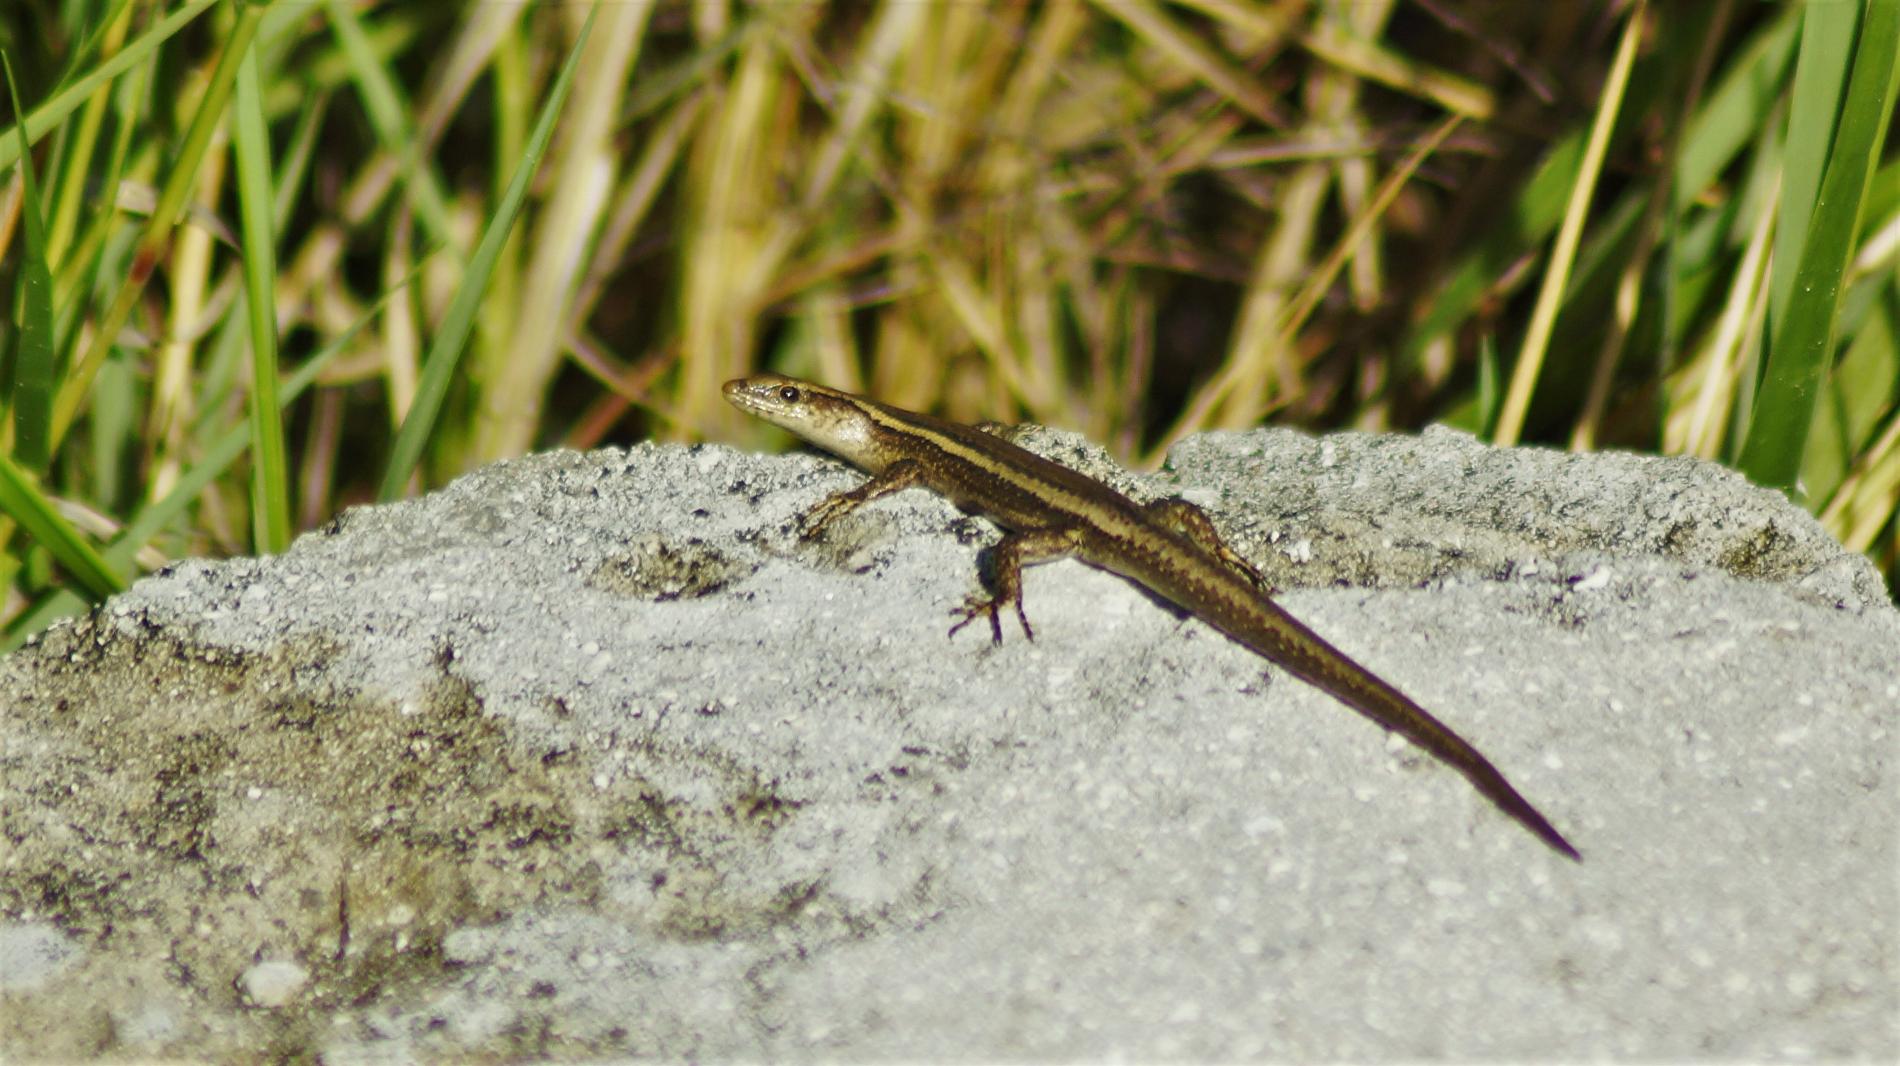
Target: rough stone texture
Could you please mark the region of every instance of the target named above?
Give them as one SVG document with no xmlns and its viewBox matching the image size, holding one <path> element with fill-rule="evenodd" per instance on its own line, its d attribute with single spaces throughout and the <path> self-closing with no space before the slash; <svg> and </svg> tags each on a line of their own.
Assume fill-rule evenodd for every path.
<svg viewBox="0 0 1900 1066">
<path fill-rule="evenodd" d="M 1120 474 L 1073 436 L 1037 431 L 1025 442 L 1148 496 L 1179 492 L 1207 506 L 1295 612 L 1477 743 L 1585 853 L 1581 866 L 1559 859 L 1439 765 L 1120 580 L 1068 561 L 1035 569 L 1026 584 L 1038 640 L 943 634 L 994 531 L 920 491 L 877 503 L 810 544 L 791 535 L 796 514 L 857 476 L 826 460 L 655 446 L 498 463 L 419 501 L 354 511 L 276 559 L 181 563 L 0 663 L 0 1058 L 322 1056 L 326 1062 L 647 1056 L 674 1059 L 1873 1058 L 1900 1056 L 1893 719 L 1900 704 L 1900 624 L 1873 571 L 1777 496 L 1700 462 L 1489 449 L 1461 435 L 1309 437 L 1274 431 L 1195 438 L 1153 479 Z"/>
</svg>

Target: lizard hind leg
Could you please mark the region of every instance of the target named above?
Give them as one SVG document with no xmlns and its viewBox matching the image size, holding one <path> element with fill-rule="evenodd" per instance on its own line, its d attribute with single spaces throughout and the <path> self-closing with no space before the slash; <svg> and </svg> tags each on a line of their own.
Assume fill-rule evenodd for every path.
<svg viewBox="0 0 1900 1066">
<path fill-rule="evenodd" d="M 1257 588 L 1269 593 L 1273 591 L 1260 571 L 1226 544 L 1205 512 L 1197 506 L 1178 497 L 1151 502 L 1144 506 L 1144 511 L 1156 524 L 1187 539 L 1245 578 Z"/>
<path fill-rule="evenodd" d="M 1048 527 L 1005 535 L 992 549 L 993 596 L 970 596 L 962 607 L 951 613 L 963 616 L 948 632 L 953 635 L 980 615 L 987 614 L 991 623 L 993 643 L 1001 644 L 1000 610 L 1003 604 L 1011 602 L 1027 639 L 1034 640 L 1034 635 L 1023 606 L 1021 571 L 1023 566 L 1068 555 L 1075 550 L 1077 531 L 1068 527 Z"/>
</svg>

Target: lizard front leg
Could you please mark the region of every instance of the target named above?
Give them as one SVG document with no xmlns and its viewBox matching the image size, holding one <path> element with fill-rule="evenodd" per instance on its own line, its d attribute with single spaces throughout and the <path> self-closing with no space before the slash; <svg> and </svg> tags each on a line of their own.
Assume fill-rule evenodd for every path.
<svg viewBox="0 0 1900 1066">
<path fill-rule="evenodd" d="M 834 493 L 807 511 L 801 521 L 803 539 L 814 539 L 830 524 L 866 503 L 913 486 L 923 484 L 923 469 L 916 461 L 906 459 L 896 461 L 855 489 Z"/>
</svg>

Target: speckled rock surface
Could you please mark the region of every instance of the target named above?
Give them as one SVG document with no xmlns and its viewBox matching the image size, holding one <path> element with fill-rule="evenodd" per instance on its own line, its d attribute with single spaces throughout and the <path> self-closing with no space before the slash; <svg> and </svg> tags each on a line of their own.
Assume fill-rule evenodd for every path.
<svg viewBox="0 0 1900 1066">
<path fill-rule="evenodd" d="M 320 1057 L 329 1062 L 519 1058 L 954 1059 L 1894 1058 L 1900 1054 L 1894 767 L 1900 625 L 1872 569 L 1778 497 L 1706 463 L 1486 448 L 1462 435 L 1309 437 L 1270 431 L 1194 438 L 1152 479 L 1118 474 L 1072 436 L 1038 431 L 1026 443 L 1149 496 L 1182 493 L 1207 507 L 1293 611 L 1472 739 L 1583 850 L 1582 865 L 1558 859 L 1438 764 L 1117 578 L 1068 561 L 1033 569 L 1025 588 L 1038 640 L 943 634 L 994 531 L 920 491 L 879 502 L 812 544 L 791 535 L 793 516 L 857 476 L 826 460 L 664 446 L 544 455 L 483 469 L 420 501 L 355 511 L 276 558 L 182 563 L 0 662 L 0 1047 L 5 1060 Z"/>
</svg>

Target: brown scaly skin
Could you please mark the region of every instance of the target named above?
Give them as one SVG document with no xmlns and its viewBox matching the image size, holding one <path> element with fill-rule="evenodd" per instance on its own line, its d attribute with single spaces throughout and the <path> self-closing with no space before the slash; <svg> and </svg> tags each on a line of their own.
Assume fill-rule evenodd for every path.
<svg viewBox="0 0 1900 1066">
<path fill-rule="evenodd" d="M 864 485 L 822 500 L 804 518 L 807 537 L 859 506 L 907 487 L 927 486 L 966 510 L 984 514 L 1009 531 L 994 549 L 994 597 L 971 597 L 952 631 L 987 613 L 995 642 L 1001 640 L 1000 608 L 1011 603 L 1026 635 L 1034 637 L 1022 607 L 1020 568 L 1068 554 L 1139 583 L 1388 729 L 1395 731 L 1464 774 L 1476 789 L 1555 850 L 1578 862 L 1581 855 L 1477 750 L 1408 697 L 1354 661 L 1267 598 L 1259 573 L 1223 543 L 1203 511 L 1178 499 L 1143 506 L 1100 482 L 1022 449 L 990 432 L 883 405 L 870 399 L 779 375 L 761 375 L 726 383 L 723 393 L 732 404 L 845 459 L 872 475 Z"/>
</svg>

